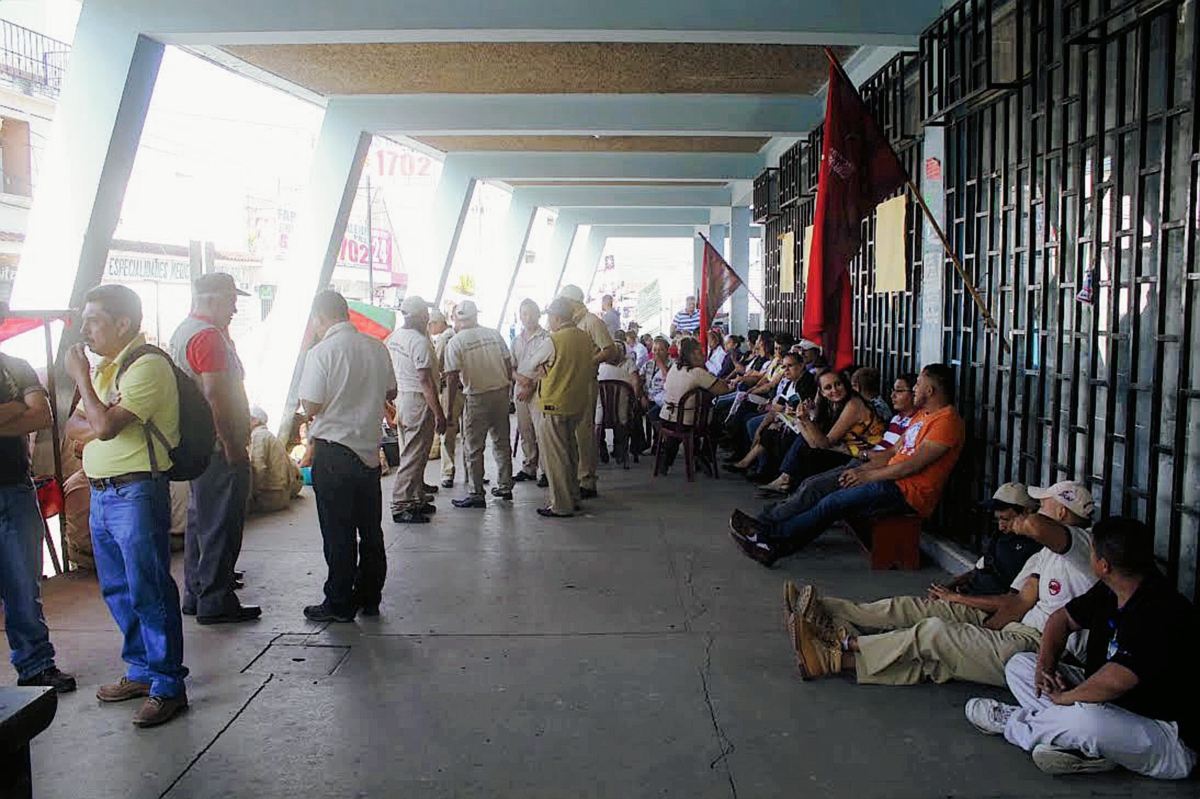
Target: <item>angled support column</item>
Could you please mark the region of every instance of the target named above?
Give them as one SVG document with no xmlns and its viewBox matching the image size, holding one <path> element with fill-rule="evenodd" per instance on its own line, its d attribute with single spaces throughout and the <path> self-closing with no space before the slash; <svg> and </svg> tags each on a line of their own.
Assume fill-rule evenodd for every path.
<svg viewBox="0 0 1200 799">
<path fill-rule="evenodd" d="M 497 281 L 487 280 L 485 287 L 491 286 L 493 290 L 480 295 L 486 298 L 499 298 L 503 291 L 503 302 L 498 305 L 488 299 L 481 309 L 481 324 L 499 328 L 503 325 L 510 304 L 515 283 L 524 262 L 524 253 L 537 212 L 537 206 L 530 202 L 526 193 L 518 188 L 512 195 L 507 213 L 503 243 L 496 272 Z"/>
<path fill-rule="evenodd" d="M 692 292 L 699 300 L 703 271 L 703 261 L 705 249 L 705 244 L 703 239 L 698 235 L 694 238 L 693 265 L 693 285 Z"/>
<path fill-rule="evenodd" d="M 116 16 L 108 5 L 89 3 L 81 12 L 67 74 L 40 174 L 11 303 L 15 309 L 56 309 L 79 305 L 86 291 L 99 284 L 135 158 L 164 49 L 161 43 L 138 35 L 132 21 Z"/>
<path fill-rule="evenodd" d="M 745 335 L 748 327 L 749 295 L 746 287 L 749 281 L 749 247 L 751 216 L 751 209 L 747 206 L 736 206 L 731 209 L 730 264 L 739 278 L 743 281 L 743 286 L 737 289 L 731 299 L 730 316 L 730 332 Z"/>
<path fill-rule="evenodd" d="M 296 247 L 290 251 L 286 266 L 288 279 L 281 282 L 270 314 L 265 321 L 261 362 L 247 370 L 247 386 L 250 396 L 257 399 L 279 431 L 286 431 L 297 402 L 296 391 L 303 364 L 305 332 L 313 298 L 317 292 L 329 285 L 371 139 L 354 117 L 343 112 L 334 100 L 328 105 L 313 157 L 311 175 L 295 230 L 300 232 Z"/>
<path fill-rule="evenodd" d="M 583 250 L 575 265 L 578 274 L 573 281 L 569 275 L 564 283 L 573 282 L 585 291 L 585 299 L 594 279 L 595 274 L 607 240 L 607 235 L 594 225 L 590 230 Z"/>
<path fill-rule="evenodd" d="M 426 258 L 416 273 L 410 276 L 408 294 L 416 294 L 439 304 L 444 292 L 476 183 L 475 177 L 471 175 L 465 165 L 451 156 L 445 159 L 434 199 L 432 221 L 432 234 Z"/>
<path fill-rule="evenodd" d="M 550 268 L 558 271 L 553 296 L 557 296 L 559 290 L 562 286 L 570 254 L 578 232 L 579 224 L 575 217 L 566 212 L 561 212 L 556 220 L 549 253 Z"/>
</svg>

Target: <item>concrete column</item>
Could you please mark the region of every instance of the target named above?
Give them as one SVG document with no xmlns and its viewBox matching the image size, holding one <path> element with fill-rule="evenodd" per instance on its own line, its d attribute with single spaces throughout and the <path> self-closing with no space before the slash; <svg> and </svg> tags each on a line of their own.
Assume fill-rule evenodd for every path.
<svg viewBox="0 0 1200 799">
<path fill-rule="evenodd" d="M 923 225 L 921 294 L 919 301 L 921 320 L 916 365 L 942 362 L 944 352 L 943 321 L 942 316 L 944 307 L 946 256 L 942 245 L 931 225 L 927 223 Z M 943 175 L 945 160 L 944 128 L 931 126 L 924 130 L 923 159 L 925 163 L 935 158 L 939 167 L 936 178 L 930 178 L 928 170 L 918 170 L 917 178 L 924 197 L 933 215 L 945 229 L 945 200 Z"/>
<path fill-rule="evenodd" d="M 449 155 L 445 160 L 434 198 L 432 220 L 432 234 L 424 262 L 410 277 L 408 293 L 420 295 L 426 299 L 440 303 L 450 272 L 476 182 L 464 165 Z"/>
<path fill-rule="evenodd" d="M 557 217 L 551 243 L 549 257 L 551 270 L 557 270 L 557 276 L 553 296 L 557 296 L 558 291 L 562 286 L 572 248 L 577 236 L 579 225 L 575 218 L 567 213 L 563 212 Z"/>
<path fill-rule="evenodd" d="M 585 296 L 592 283 L 607 240 L 607 235 L 594 226 L 590 230 L 583 250 L 575 265 L 577 274 L 565 276 L 563 283 L 568 284 L 573 283 L 585 291 Z"/>
<path fill-rule="evenodd" d="M 298 234 L 288 256 L 286 269 L 290 279 L 281 282 L 270 314 L 264 322 L 264 336 L 260 362 L 247 370 L 247 389 L 252 399 L 256 399 L 279 430 L 285 430 L 297 402 L 296 390 L 303 363 L 304 340 L 313 297 L 330 282 L 372 136 L 352 116 L 341 111 L 336 101 L 331 101 L 327 109 L 314 153 L 310 179 L 295 227 Z"/>
<path fill-rule="evenodd" d="M 736 206 L 731 209 L 730 264 L 739 278 L 743 281 L 743 286 L 737 289 L 731 299 L 730 318 L 730 332 L 743 335 L 748 331 L 749 296 L 747 288 L 749 277 L 749 247 L 751 216 L 751 209 L 747 206 Z"/>
<path fill-rule="evenodd" d="M 85 293 L 100 282 L 140 139 L 164 49 L 163 44 L 138 35 L 133 22 L 116 15 L 109 6 L 91 3 L 82 9 L 67 74 L 55 116 L 50 140 L 41 160 L 39 178 L 11 303 L 15 309 L 57 309 L 80 304 Z"/>
<path fill-rule="evenodd" d="M 699 301 L 703 269 L 703 263 L 705 248 L 705 241 L 698 235 L 694 238 L 693 267 L 693 286 L 692 291 Z"/>
<path fill-rule="evenodd" d="M 496 272 L 498 279 L 494 293 L 483 293 L 484 302 L 481 307 L 481 325 L 503 328 L 506 318 L 516 280 L 524 262 L 524 253 L 537 212 L 537 206 L 529 201 L 526 193 L 518 189 L 513 193 L 509 206 L 506 219 L 504 239 Z M 500 296 L 503 291 L 503 302 L 497 306 L 489 302 L 487 298 Z M 493 281 L 487 280 L 484 287 L 490 286 Z M 493 305 L 491 309 L 486 306 Z"/>
</svg>

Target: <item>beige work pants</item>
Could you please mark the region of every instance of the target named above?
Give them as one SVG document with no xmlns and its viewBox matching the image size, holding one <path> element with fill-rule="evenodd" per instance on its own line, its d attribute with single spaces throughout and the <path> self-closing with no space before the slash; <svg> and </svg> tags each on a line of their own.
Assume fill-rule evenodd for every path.
<svg viewBox="0 0 1200 799">
<path fill-rule="evenodd" d="M 447 418 L 446 431 L 441 437 L 440 453 L 441 457 L 441 472 L 443 479 L 455 480 L 456 474 L 456 465 L 455 461 L 458 449 L 457 445 L 460 432 L 460 427 L 465 405 L 465 396 L 460 392 L 456 394 L 453 409 L 449 404 L 448 390 L 443 390 L 440 398 L 443 410 Z"/>
<path fill-rule="evenodd" d="M 399 443 L 399 462 L 393 488 L 391 507 L 394 514 L 409 508 L 423 505 L 424 470 L 428 459 L 429 450 L 435 434 L 435 423 L 434 414 L 427 403 L 423 393 L 405 392 L 396 396 L 397 416 L 396 421 Z"/>
<path fill-rule="evenodd" d="M 823 599 L 823 604 L 833 617 L 846 625 L 849 633 L 856 636 L 860 651 L 854 656 L 858 683 L 897 685 L 916 684 L 926 680 L 941 683 L 951 679 L 1000 686 L 1005 686 L 1005 663 L 1018 652 L 1036 652 L 1040 642 L 1040 631 L 1016 622 L 1006 625 L 1002 631 L 984 628 L 985 613 L 962 605 L 916 597 L 897 597 L 866 603 L 856 603 L 832 597 Z M 881 630 L 879 634 L 857 635 L 858 630 Z"/>
<path fill-rule="evenodd" d="M 594 446 L 594 439 L 591 435 L 592 425 L 583 423 L 591 419 L 590 409 L 586 415 L 566 416 L 554 414 L 541 414 L 538 423 L 538 435 L 542 466 L 549 483 L 551 499 L 549 508 L 559 514 L 574 514 L 579 501 L 579 482 L 578 478 L 579 460 L 577 445 L 579 438 L 576 431 L 580 428 L 586 428 Z"/>
<path fill-rule="evenodd" d="M 502 491 L 511 491 L 513 486 L 510 420 L 508 412 L 509 392 L 506 388 L 468 396 L 464 413 L 464 433 L 470 480 L 470 491 L 473 496 L 484 497 L 484 454 L 487 440 L 490 433 L 497 470 L 497 487 Z"/>
<path fill-rule="evenodd" d="M 517 423 L 523 460 L 521 471 L 531 476 L 537 476 L 539 466 L 538 425 L 541 412 L 536 405 L 536 400 L 529 402 L 515 400 Z"/>
<path fill-rule="evenodd" d="M 582 419 L 575 429 L 576 443 L 578 451 L 578 483 L 580 488 L 593 490 L 597 489 L 598 449 L 593 424 L 585 424 Z M 598 380 L 594 371 L 589 377 L 586 421 L 591 419 L 598 400 Z"/>
</svg>

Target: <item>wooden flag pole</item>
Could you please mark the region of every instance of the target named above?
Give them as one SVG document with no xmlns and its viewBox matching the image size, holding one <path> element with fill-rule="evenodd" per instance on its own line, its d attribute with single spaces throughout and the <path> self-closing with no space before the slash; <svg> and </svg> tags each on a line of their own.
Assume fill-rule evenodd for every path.
<svg viewBox="0 0 1200 799">
<path fill-rule="evenodd" d="M 930 225 L 932 226 L 946 253 L 976 306 L 984 319 L 985 325 L 998 333 L 1002 350 L 1006 355 L 1011 351 L 1006 338 L 1000 332 L 997 324 L 989 309 L 968 277 L 962 263 L 950 244 L 943 230 L 926 203 L 919 188 L 904 168 L 903 163 L 893 149 L 893 155 L 907 177 L 907 187 L 914 197 Z M 842 77 L 858 96 L 860 102 L 863 102 L 858 90 L 837 57 L 829 48 L 825 47 L 825 53 Z"/>
</svg>

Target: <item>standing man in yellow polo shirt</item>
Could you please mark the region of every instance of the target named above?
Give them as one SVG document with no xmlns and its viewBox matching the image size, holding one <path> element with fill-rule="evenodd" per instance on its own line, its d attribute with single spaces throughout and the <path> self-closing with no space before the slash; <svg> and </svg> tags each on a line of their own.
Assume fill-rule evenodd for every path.
<svg viewBox="0 0 1200 799">
<path fill-rule="evenodd" d="M 76 384 L 82 398 L 66 429 L 69 437 L 83 443 L 83 467 L 91 482 L 90 526 L 100 590 L 124 637 L 122 656 L 130 668 L 118 684 L 101 685 L 96 696 L 104 703 L 146 697 L 131 721 L 141 728 L 165 723 L 188 706 L 184 680 L 182 621 L 178 589 L 170 573 L 170 495 L 165 471 L 172 466 L 169 450 L 150 429 L 151 424 L 173 448 L 180 440 L 178 390 L 170 361 L 153 352 L 136 358 L 117 379 L 123 363 L 146 343 L 140 332 L 142 312 L 139 296 L 123 285 L 102 285 L 89 291 L 82 314 L 81 332 L 87 347 L 103 359 L 92 372 L 83 345 L 74 346 L 66 353 L 65 368 Z"/>
<path fill-rule="evenodd" d="M 598 398 L 598 369 L 600 364 L 614 361 L 617 351 L 607 326 L 599 317 L 589 311 L 584 303 L 584 292 L 575 284 L 562 287 L 559 297 L 571 301 L 574 314 L 573 321 L 575 326 L 590 336 L 594 344 L 593 366 L 590 376 L 586 379 L 591 408 L 595 408 Z M 581 423 L 576 428 L 577 445 L 579 456 L 578 471 L 580 499 L 591 499 L 597 496 L 598 447 L 593 427 Z"/>
</svg>

